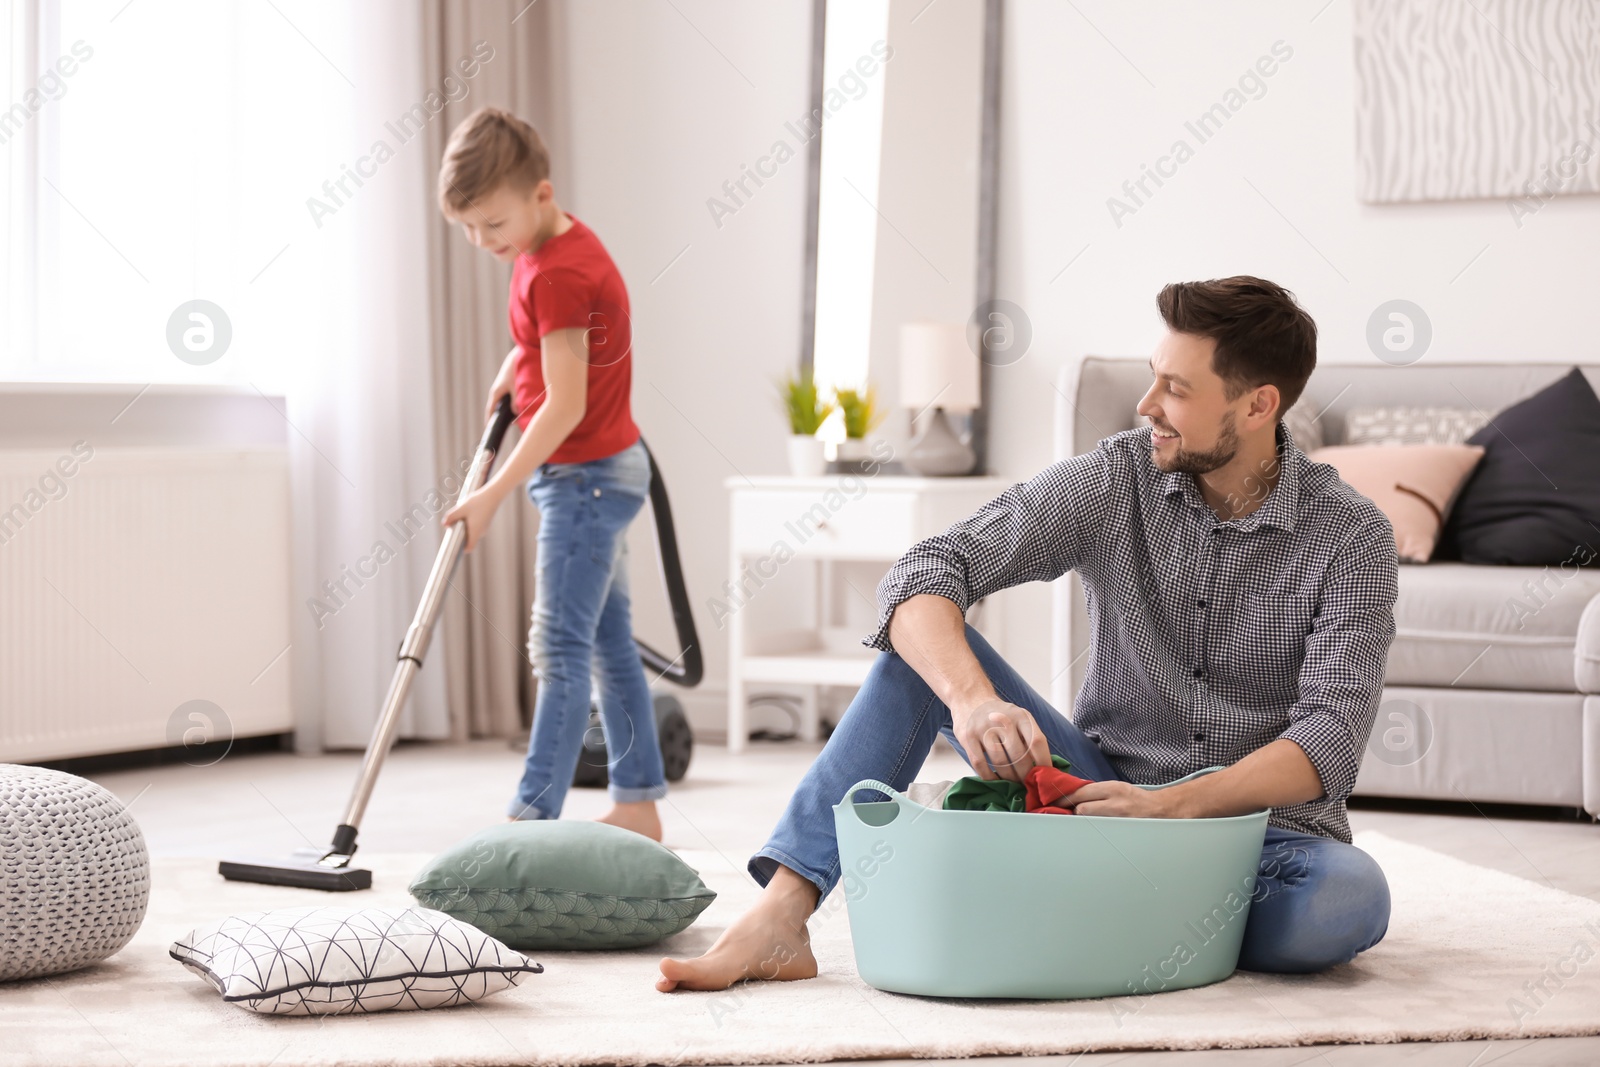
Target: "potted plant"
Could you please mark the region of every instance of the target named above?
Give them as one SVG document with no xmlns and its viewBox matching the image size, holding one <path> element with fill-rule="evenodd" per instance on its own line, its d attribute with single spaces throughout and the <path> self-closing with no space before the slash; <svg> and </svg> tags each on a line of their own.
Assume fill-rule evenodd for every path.
<svg viewBox="0 0 1600 1067">
<path fill-rule="evenodd" d="M 837 447 L 836 456 L 840 467 L 848 468 L 868 458 L 866 435 L 881 422 L 885 413 L 878 403 L 874 387 L 869 383 L 864 390 L 851 389 L 835 389 L 834 402 L 841 411 L 846 437 Z"/>
<path fill-rule="evenodd" d="M 789 375 L 779 385 L 780 395 L 789 420 L 788 456 L 791 472 L 797 477 L 813 477 L 823 475 L 825 468 L 824 443 L 815 433 L 834 409 L 834 403 L 822 399 L 816 386 L 811 370 L 807 368 L 798 375 Z"/>
</svg>

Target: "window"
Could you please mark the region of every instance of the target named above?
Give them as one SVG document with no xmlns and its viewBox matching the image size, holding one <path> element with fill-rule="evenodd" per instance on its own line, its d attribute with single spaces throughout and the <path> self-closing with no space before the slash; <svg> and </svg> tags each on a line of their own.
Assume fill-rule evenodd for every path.
<svg viewBox="0 0 1600 1067">
<path fill-rule="evenodd" d="M 355 132 L 345 128 L 353 88 L 335 63 L 348 31 L 338 5 L 106 0 L 16 0 L 10 5 L 1 42 L 6 111 L 0 117 L 0 147 L 7 153 L 3 188 L 4 312 L 0 378 L 15 380 L 133 382 L 232 382 L 279 390 L 303 338 L 317 333 L 322 279 L 317 230 L 305 204 L 350 154 Z M 169 322 L 181 305 L 199 298 L 220 306 L 231 330 L 230 348 L 213 362 L 180 360 L 168 344 Z"/>
</svg>

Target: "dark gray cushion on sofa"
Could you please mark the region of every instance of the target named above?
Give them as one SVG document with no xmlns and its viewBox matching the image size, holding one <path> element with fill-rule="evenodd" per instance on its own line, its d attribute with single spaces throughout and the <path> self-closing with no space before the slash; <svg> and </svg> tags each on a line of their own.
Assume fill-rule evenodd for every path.
<svg viewBox="0 0 1600 1067">
<path fill-rule="evenodd" d="M 1469 442 L 1486 447 L 1486 454 L 1460 493 L 1442 535 L 1436 558 L 1509 566 L 1593 566 L 1600 562 L 1600 399 L 1580 370 L 1576 369 L 1535 394 L 1497 413 Z"/>
</svg>

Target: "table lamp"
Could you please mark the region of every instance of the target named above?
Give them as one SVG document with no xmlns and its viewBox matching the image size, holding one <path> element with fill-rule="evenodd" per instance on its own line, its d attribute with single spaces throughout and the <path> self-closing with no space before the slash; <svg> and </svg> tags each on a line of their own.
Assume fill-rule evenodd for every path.
<svg viewBox="0 0 1600 1067">
<path fill-rule="evenodd" d="M 902 324 L 900 340 L 900 403 L 917 413 L 932 407 L 904 458 L 905 466 L 922 476 L 950 476 L 970 473 L 976 458 L 971 446 L 956 435 L 946 418 L 945 411 L 971 412 L 979 406 L 980 362 L 967 343 L 965 323 L 914 322 Z"/>
</svg>

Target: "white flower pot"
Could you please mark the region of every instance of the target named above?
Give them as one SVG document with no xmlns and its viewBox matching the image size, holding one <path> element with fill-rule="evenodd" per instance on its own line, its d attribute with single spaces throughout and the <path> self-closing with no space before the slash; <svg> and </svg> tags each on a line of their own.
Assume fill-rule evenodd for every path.
<svg viewBox="0 0 1600 1067">
<path fill-rule="evenodd" d="M 859 462 L 869 458 L 868 442 L 863 438 L 847 438 L 837 444 L 836 459 L 842 463 Z"/>
<path fill-rule="evenodd" d="M 788 440 L 788 456 L 791 473 L 797 477 L 819 477 L 825 472 L 826 464 L 824 452 L 824 442 L 814 435 L 800 434 L 791 434 Z"/>
</svg>

